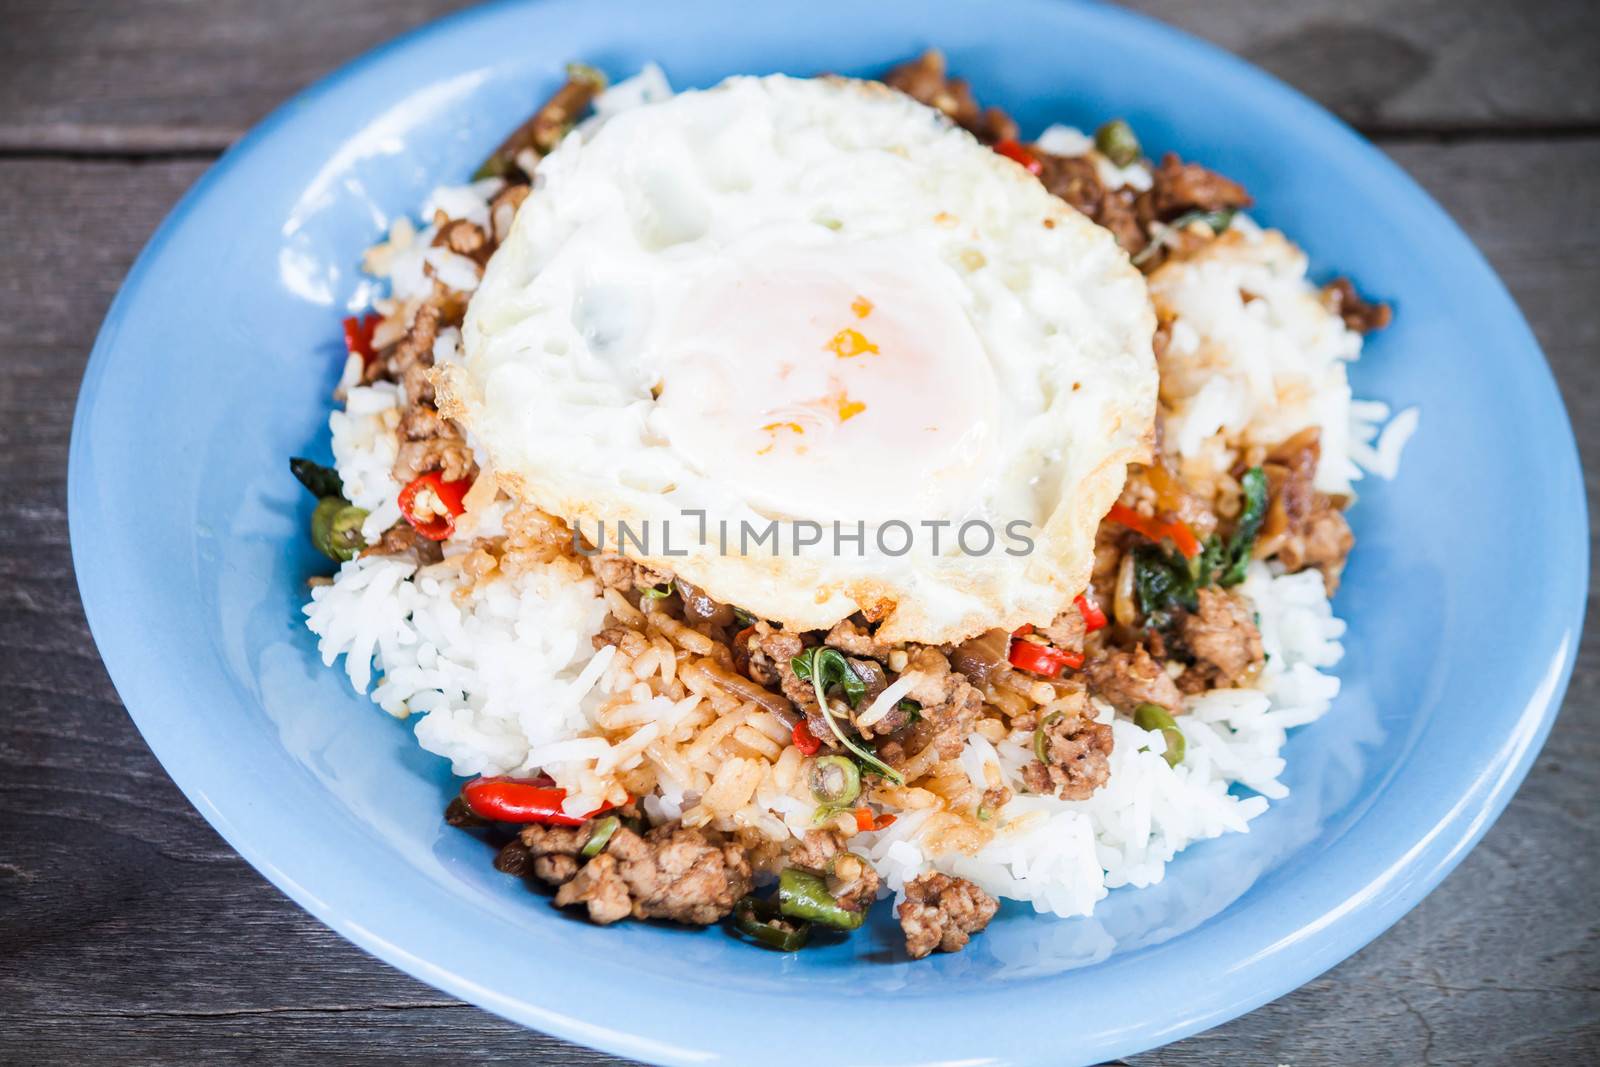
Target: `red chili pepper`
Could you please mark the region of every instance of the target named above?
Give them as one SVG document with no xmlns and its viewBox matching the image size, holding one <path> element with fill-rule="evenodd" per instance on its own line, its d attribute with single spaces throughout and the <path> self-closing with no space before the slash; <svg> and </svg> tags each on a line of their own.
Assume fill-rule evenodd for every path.
<svg viewBox="0 0 1600 1067">
<path fill-rule="evenodd" d="M 1179 520 L 1174 520 L 1166 526 L 1168 537 L 1172 540 L 1179 551 L 1186 559 L 1192 559 L 1198 556 L 1202 551 L 1203 546 L 1187 524 Z"/>
<path fill-rule="evenodd" d="M 1106 626 L 1108 622 L 1107 617 L 1099 606 L 1088 598 L 1087 594 L 1079 594 L 1074 601 L 1084 621 L 1087 634 Z"/>
<path fill-rule="evenodd" d="M 462 788 L 461 796 L 472 812 L 482 818 L 509 823 L 539 823 L 566 826 L 578 826 L 587 820 L 614 808 L 614 804 L 606 803 L 584 816 L 570 816 L 561 808 L 567 792 L 557 786 L 546 776 L 529 779 L 502 777 L 479 777 Z"/>
<path fill-rule="evenodd" d="M 873 828 L 875 830 L 881 830 L 885 829 L 896 821 L 897 817 L 892 814 L 883 814 L 878 817 L 875 822 Z"/>
<path fill-rule="evenodd" d="M 375 328 L 381 320 L 380 316 L 374 313 L 370 313 L 362 317 L 348 317 L 343 320 L 344 337 L 347 353 L 360 355 L 364 365 L 370 364 L 377 356 L 372 344 Z"/>
<path fill-rule="evenodd" d="M 1034 628 L 1032 624 L 1024 624 L 1012 632 L 1012 637 L 1021 637 L 1030 634 L 1034 632 Z"/>
<path fill-rule="evenodd" d="M 1024 166 L 1031 174 L 1038 175 L 1042 172 L 1043 164 L 1027 147 L 1012 139 L 1005 139 L 995 143 L 993 147 L 996 152 Z"/>
<path fill-rule="evenodd" d="M 857 832 L 869 832 L 875 829 L 875 823 L 872 811 L 868 808 L 862 807 L 854 810 Z"/>
<path fill-rule="evenodd" d="M 1012 642 L 1008 659 L 1014 667 L 1048 677 L 1057 677 L 1063 668 L 1079 669 L 1086 662 L 1083 654 L 1045 644 L 1019 639 Z"/>
<path fill-rule="evenodd" d="M 1171 539 L 1182 555 L 1191 560 L 1201 552 L 1202 546 L 1190 528 L 1180 520 L 1164 523 L 1145 517 L 1119 502 L 1113 505 L 1107 515 L 1108 519 L 1135 531 L 1153 541 Z"/>
<path fill-rule="evenodd" d="M 463 498 L 473 483 L 467 479 L 446 482 L 439 471 L 424 473 L 403 488 L 397 499 L 404 518 L 423 536 L 434 541 L 443 541 L 455 531 L 455 518 L 464 512 Z M 422 514 L 417 508 L 426 503 L 427 510 Z"/>
<path fill-rule="evenodd" d="M 805 720 L 797 721 L 792 730 L 792 739 L 795 746 L 806 756 L 814 755 L 821 748 L 821 743 L 811 732 Z"/>
</svg>

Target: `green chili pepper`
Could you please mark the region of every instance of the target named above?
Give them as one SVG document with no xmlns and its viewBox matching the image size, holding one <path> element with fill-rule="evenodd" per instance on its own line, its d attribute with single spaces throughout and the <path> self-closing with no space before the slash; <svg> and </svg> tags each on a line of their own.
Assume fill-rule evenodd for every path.
<svg viewBox="0 0 1600 1067">
<path fill-rule="evenodd" d="M 641 590 L 641 598 L 654 600 L 663 599 L 672 594 L 672 587 L 669 585 L 665 586 L 654 586 Z"/>
<path fill-rule="evenodd" d="M 1183 760 L 1186 750 L 1186 740 L 1171 714 L 1164 707 L 1151 703 L 1140 704 L 1135 710 L 1134 717 L 1135 725 L 1147 731 L 1161 731 L 1166 742 L 1165 760 L 1169 765 L 1175 767 Z"/>
<path fill-rule="evenodd" d="M 741 627 L 748 627 L 754 625 L 757 620 L 755 616 L 742 608 L 734 607 L 733 610 L 735 618 Z"/>
<path fill-rule="evenodd" d="M 329 496 L 321 499 L 313 513 L 311 525 L 311 538 L 316 548 L 331 559 L 340 562 L 352 560 L 366 544 L 360 529 L 368 514 L 365 510 L 353 506 L 341 497 Z"/>
<path fill-rule="evenodd" d="M 1048 729 L 1064 717 L 1065 712 L 1058 711 L 1048 715 L 1041 720 L 1034 733 L 1033 748 L 1036 758 L 1047 765 L 1054 762 L 1049 754 L 1048 737 Z"/>
<path fill-rule="evenodd" d="M 609 815 L 594 822 L 590 835 L 581 851 L 581 855 L 586 858 L 592 858 L 604 850 L 609 841 L 621 824 L 621 819 L 613 815 Z"/>
<path fill-rule="evenodd" d="M 861 792 L 860 773 L 853 761 L 843 755 L 830 755 L 814 759 L 808 779 L 812 794 L 819 803 L 827 805 L 846 805 L 856 799 Z"/>
<path fill-rule="evenodd" d="M 1114 164 L 1119 167 L 1125 167 L 1139 159 L 1142 154 L 1142 148 L 1128 123 L 1120 118 L 1104 123 L 1095 134 L 1095 147 Z"/>
<path fill-rule="evenodd" d="M 827 889 L 823 878 L 802 868 L 788 867 L 780 873 L 778 893 L 779 910 L 784 916 L 814 922 L 841 930 L 854 930 L 863 923 L 865 910 L 851 911 L 842 907 Z"/>
<path fill-rule="evenodd" d="M 747 895 L 735 905 L 733 916 L 735 928 L 761 945 L 785 952 L 797 951 L 806 943 L 811 927 L 809 922 L 792 922 L 785 918 L 773 903 Z"/>
</svg>

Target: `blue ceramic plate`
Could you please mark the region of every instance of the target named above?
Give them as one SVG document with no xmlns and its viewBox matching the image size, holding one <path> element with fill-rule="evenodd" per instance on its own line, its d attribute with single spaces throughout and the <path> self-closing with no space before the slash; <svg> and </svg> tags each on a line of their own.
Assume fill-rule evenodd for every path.
<svg viewBox="0 0 1600 1067">
<path fill-rule="evenodd" d="M 225 156 L 174 211 L 136 264 L 107 318 L 82 385 L 69 465 L 73 558 L 92 629 L 120 694 L 158 758 L 204 816 L 270 880 L 339 933 L 418 978 L 530 1027 L 629 1056 L 666 1063 L 1074 1063 L 1104 1060 L 1184 1037 L 1295 988 L 1368 942 L 1419 900 L 1480 837 L 1516 788 L 1552 722 L 1571 667 L 1587 584 L 1584 500 L 1571 432 L 1551 376 L 1522 317 L 1480 255 L 1439 208 L 1390 161 L 1316 106 L 1242 62 L 1157 24 L 1105 7 L 1064 3 L 849 2 L 633 4 L 561 0 L 481 8 L 426 28 L 359 60 L 286 105 Z M 1114 892 L 1093 919 L 1060 921 L 1011 906 L 965 953 L 906 963 L 886 915 L 851 940 L 786 957 L 739 944 L 723 933 L 633 924 L 602 930 L 555 912 L 544 898 L 491 869 L 483 844 L 442 824 L 448 768 L 319 663 L 299 616 L 306 574 L 324 569 L 304 537 L 310 502 L 285 472 L 285 456 L 325 446 L 328 399 L 340 361 L 339 320 L 360 290 L 359 252 L 439 182 L 460 181 L 579 57 L 621 76 L 655 58 L 679 86 L 705 86 L 736 72 L 874 73 L 935 43 L 986 100 L 1009 108 L 1030 134 L 1053 120 L 1091 127 L 1106 116 L 1126 115 L 1151 151 L 1175 150 L 1242 180 L 1258 198 L 1258 217 L 1304 243 L 1323 277 L 1346 272 L 1398 310 L 1353 374 L 1358 395 L 1423 406 L 1422 424 L 1394 484 L 1366 484 L 1354 518 L 1360 541 L 1337 604 L 1351 624 L 1338 704 L 1288 744 L 1290 797 L 1240 834 L 1191 848 L 1152 890 Z M 1536 605 L 1510 630 L 1488 605 Z"/>
</svg>

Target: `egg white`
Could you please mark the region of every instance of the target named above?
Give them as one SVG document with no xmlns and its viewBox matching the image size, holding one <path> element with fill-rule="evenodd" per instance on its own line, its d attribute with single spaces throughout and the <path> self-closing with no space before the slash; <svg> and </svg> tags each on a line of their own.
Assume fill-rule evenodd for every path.
<svg viewBox="0 0 1600 1067">
<path fill-rule="evenodd" d="M 611 115 L 576 132 L 540 164 L 534 190 L 487 269 L 466 315 L 463 362 L 439 371 L 440 409 L 467 425 L 485 463 L 508 491 L 591 532 L 598 523 L 651 527 L 656 541 L 629 554 L 678 574 L 715 597 L 792 628 L 822 628 L 860 609 L 882 617 L 885 640 L 950 641 L 994 627 L 1046 622 L 1088 582 L 1096 524 L 1120 491 L 1128 462 L 1147 459 L 1156 398 L 1152 308 L 1142 279 L 1108 233 L 1048 194 L 1034 178 L 925 107 L 874 82 L 744 77 Z M 749 551 L 719 544 L 716 526 L 764 528 L 771 519 L 866 527 L 864 542 Z M 974 520 L 998 532 L 1025 522 L 1033 551 L 966 554 L 953 533 Z M 885 551 L 872 532 L 897 521 L 917 532 L 910 552 Z"/>
</svg>

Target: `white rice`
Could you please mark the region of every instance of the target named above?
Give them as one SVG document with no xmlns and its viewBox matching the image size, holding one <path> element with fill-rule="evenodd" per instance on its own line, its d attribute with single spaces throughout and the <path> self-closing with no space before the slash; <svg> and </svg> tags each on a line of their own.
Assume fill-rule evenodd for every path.
<svg viewBox="0 0 1600 1067">
<path fill-rule="evenodd" d="M 400 416 L 401 395 L 399 386 L 385 381 L 368 386 L 350 386 L 345 389 L 346 403 L 344 410 L 334 410 L 329 420 L 335 466 L 342 481 L 346 500 L 370 513 L 361 528 L 369 544 L 402 518 L 397 498 L 402 487 L 391 474 L 400 448 L 397 433 Z M 359 367 L 360 358 L 352 355 L 351 360 Z"/>
<path fill-rule="evenodd" d="M 1321 672 L 1341 658 L 1344 622 L 1334 617 L 1317 571 L 1275 576 L 1267 564 L 1256 563 L 1241 590 L 1256 604 L 1268 660 L 1258 689 L 1215 690 L 1188 700 L 1189 714 L 1177 718 L 1186 742 L 1185 758 L 1176 768 L 1166 764 L 1164 735 L 1143 730 L 1097 702 L 1100 720 L 1112 724 L 1115 739 L 1109 782 L 1084 802 L 1019 794 L 996 815 L 998 834 L 974 856 L 928 857 L 916 841 L 923 818 L 912 814 L 880 832 L 857 838 L 895 892 L 919 872 L 935 868 L 970 879 L 996 895 L 1031 902 L 1036 910 L 1065 916 L 1089 914 L 1110 889 L 1159 883 L 1169 860 L 1192 842 L 1248 829 L 1248 822 L 1288 792 L 1278 779 L 1285 765 L 1279 754 L 1291 727 L 1312 722 L 1327 711 L 1340 686 L 1336 677 Z M 974 735 L 962 760 L 975 787 L 984 788 L 983 764 L 998 763 L 1015 789 L 1020 785 L 1020 768 L 1033 754 L 1024 744 L 1008 740 L 997 747 Z M 1258 794 L 1244 797 L 1230 789 L 1236 784 Z"/>
<path fill-rule="evenodd" d="M 457 775 L 548 772 L 569 791 L 569 810 L 589 810 L 603 796 L 606 775 L 648 759 L 648 747 L 695 713 L 699 698 L 648 697 L 606 720 L 635 730 L 616 744 L 601 737 L 593 716 L 601 694 L 617 684 L 614 648 L 592 649 L 608 609 L 596 582 L 559 562 L 471 585 L 451 562 L 470 545 L 446 542 L 446 562 L 423 569 L 387 556 L 345 562 L 331 585 L 314 589 L 305 613 L 326 665 L 343 656 L 350 684 L 395 717 L 416 716 L 416 739 L 426 750 L 448 758 Z M 928 855 L 921 836 L 928 812 L 904 811 L 889 828 L 853 839 L 897 895 L 914 875 L 933 867 L 971 879 L 990 892 L 1060 916 L 1088 915 L 1112 888 L 1158 884 L 1171 857 L 1195 841 L 1241 831 L 1288 791 L 1281 782 L 1286 732 L 1326 713 L 1340 686 L 1330 670 L 1341 658 L 1344 623 L 1334 617 L 1317 571 L 1285 576 L 1257 562 L 1241 589 L 1258 610 L 1267 663 L 1256 688 L 1219 690 L 1188 699 L 1188 714 L 1179 718 L 1187 753 L 1175 768 L 1164 760 L 1165 738 L 1096 706 L 1115 733 L 1109 782 L 1086 801 L 1023 794 L 1019 769 L 1033 754 L 1023 738 L 969 739 L 961 765 L 978 790 L 997 769 L 1017 795 L 994 815 L 995 835 L 974 855 Z M 1345 487 L 1364 470 L 1391 479 L 1419 416 L 1414 407 L 1392 418 L 1386 405 L 1351 400 L 1342 368 L 1359 355 L 1360 337 L 1308 318 L 1303 263 L 1284 277 L 1251 279 L 1265 299 L 1250 328 L 1259 352 L 1240 356 L 1301 370 L 1325 384 L 1308 397 L 1306 421 L 1322 425 L 1330 486 Z M 357 385 L 359 365 L 342 385 L 347 407 L 330 416 L 335 461 L 351 501 L 372 513 L 362 531 L 371 541 L 400 518 L 393 475 L 400 394 L 393 384 Z M 401 219 L 366 261 L 402 301 L 427 292 L 435 275 L 465 292 L 477 286 L 476 266 L 430 244 L 433 225 L 419 229 Z M 1168 426 L 1169 443 L 1200 454 L 1228 427 L 1265 416 L 1246 389 L 1206 383 Z M 756 791 L 741 824 L 800 837 L 813 822 L 816 807 L 772 785 L 770 775 Z M 487 205 L 499 182 L 435 190 L 425 212 L 487 224 Z M 660 794 L 644 798 L 646 812 L 657 821 L 682 817 L 698 800 L 666 765 L 656 765 Z M 658 68 L 606 92 L 596 108 L 603 116 L 671 93 Z M 1040 139 L 1046 150 L 1078 156 L 1093 145 L 1078 131 L 1056 126 Z M 459 333 L 447 329 L 434 349 L 437 363 L 459 358 Z M 1105 177 L 1147 187 L 1149 172 L 1136 164 Z M 474 517 L 473 537 L 495 533 L 502 509 Z M 1179 348 L 1195 342 L 1181 321 L 1172 338 Z"/>
<path fill-rule="evenodd" d="M 609 659 L 595 656 L 590 639 L 600 628 L 607 609 L 592 578 L 575 576 L 568 566 L 535 567 L 514 579 L 503 576 L 472 586 L 446 565 L 417 574 L 413 563 L 375 555 L 343 563 L 333 585 L 315 588 L 305 614 L 327 665 L 344 654 L 346 674 L 357 691 L 367 692 L 374 663 L 381 677 L 370 697 L 397 718 L 420 713 L 415 733 L 424 748 L 451 759 L 456 775 L 503 774 L 605 753 L 611 747 L 603 739 L 571 739 L 591 725 L 579 707 Z"/>
</svg>

